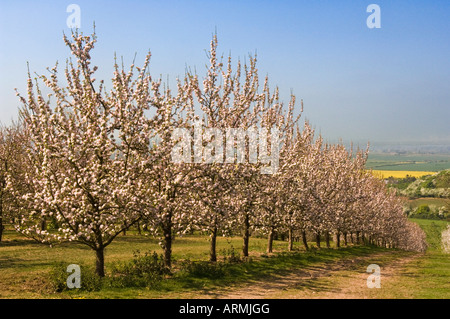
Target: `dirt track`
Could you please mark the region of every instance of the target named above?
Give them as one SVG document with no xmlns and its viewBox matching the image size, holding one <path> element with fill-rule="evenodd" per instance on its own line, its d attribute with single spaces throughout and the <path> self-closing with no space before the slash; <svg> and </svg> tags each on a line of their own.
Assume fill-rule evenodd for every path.
<svg viewBox="0 0 450 319">
<path fill-rule="evenodd" d="M 342 261 L 329 265 L 321 265 L 299 270 L 293 270 L 289 275 L 275 275 L 260 281 L 254 281 L 245 285 L 227 288 L 222 290 L 212 291 L 206 293 L 205 298 L 230 299 L 267 299 L 284 298 L 288 299 L 303 298 L 320 298 L 337 299 L 354 298 L 358 299 L 365 298 L 376 298 L 377 289 L 379 291 L 385 286 L 393 283 L 401 274 L 401 270 L 404 265 L 412 261 L 419 256 L 418 254 L 405 257 L 397 257 L 394 252 L 387 252 L 364 257 L 360 257 Z M 370 274 L 366 272 L 367 266 L 370 264 L 376 263 L 383 257 L 383 265 L 381 268 L 381 289 L 374 288 L 370 289 L 367 286 L 367 279 Z"/>
</svg>

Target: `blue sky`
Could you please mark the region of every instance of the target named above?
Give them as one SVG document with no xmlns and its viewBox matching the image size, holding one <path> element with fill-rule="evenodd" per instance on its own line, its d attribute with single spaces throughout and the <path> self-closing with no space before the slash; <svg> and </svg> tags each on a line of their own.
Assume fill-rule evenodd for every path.
<svg viewBox="0 0 450 319">
<path fill-rule="evenodd" d="M 18 101 L 13 88 L 25 93 L 26 84 L 27 60 L 32 71 L 43 73 L 58 60 L 62 66 L 69 53 L 62 40 L 62 32 L 70 33 L 66 23 L 68 5 L 74 3 L 81 7 L 81 32 L 90 33 L 95 20 L 98 40 L 93 56 L 94 63 L 100 67 L 98 78 L 111 79 L 114 52 L 123 57 L 126 64 L 130 64 L 136 51 L 138 64 L 142 63 L 148 49 L 152 51 L 151 70 L 152 75 L 174 78 L 183 74 L 186 66 L 196 67 L 198 74 L 203 73 L 211 35 L 217 30 L 220 53 L 244 60 L 248 54 L 257 52 L 260 76 L 269 75 L 271 86 L 279 85 L 283 99 L 287 102 L 291 91 L 306 104 L 304 115 L 327 140 L 335 141 L 341 138 L 345 141 L 405 143 L 450 143 L 450 0 L 344 1 L 141 1 L 18 1 L 0 0 L 0 122 L 7 124 L 17 117 Z M 373 2 L 381 7 L 381 29 L 368 29 L 366 7 Z"/>
</svg>

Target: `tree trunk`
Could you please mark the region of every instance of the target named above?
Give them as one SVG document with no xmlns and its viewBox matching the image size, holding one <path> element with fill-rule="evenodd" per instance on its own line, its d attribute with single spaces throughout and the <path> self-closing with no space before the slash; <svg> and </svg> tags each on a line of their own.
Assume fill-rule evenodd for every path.
<svg viewBox="0 0 450 319">
<path fill-rule="evenodd" d="M 328 231 L 327 232 L 326 230 L 325 235 L 326 246 L 329 250 L 330 246 L 330 235 Z"/>
<path fill-rule="evenodd" d="M 2 241 L 2 237 L 4 228 L 3 223 L 3 219 L 1 215 L 0 216 L 0 242 Z"/>
<path fill-rule="evenodd" d="M 42 219 L 41 222 L 41 230 L 44 231 L 46 230 L 47 226 L 46 220 L 44 219 Z"/>
<path fill-rule="evenodd" d="M 361 236 L 362 241 L 363 245 L 367 245 L 367 237 L 365 233 L 362 233 Z"/>
<path fill-rule="evenodd" d="M 0 198 L 0 242 L 2 241 L 2 237 L 4 228 L 3 223 L 3 211 L 2 202 Z"/>
<path fill-rule="evenodd" d="M 288 251 L 293 251 L 293 233 L 292 228 L 289 228 L 288 235 Z"/>
<path fill-rule="evenodd" d="M 306 233 L 307 232 L 303 230 L 302 233 L 302 238 L 303 244 L 306 250 L 308 251 L 309 249 L 307 241 Z"/>
<path fill-rule="evenodd" d="M 126 236 L 126 232 L 128 228 L 128 226 L 126 222 L 124 223 L 123 236 Z"/>
<path fill-rule="evenodd" d="M 140 222 L 137 222 L 137 225 L 138 235 L 141 235 L 142 234 L 141 229 Z"/>
<path fill-rule="evenodd" d="M 336 247 L 340 248 L 340 233 L 339 230 L 336 234 Z"/>
<path fill-rule="evenodd" d="M 360 244 L 360 232 L 358 231 L 356 231 L 356 244 L 360 245 L 358 244 Z"/>
<path fill-rule="evenodd" d="M 212 262 L 216 262 L 217 260 L 216 248 L 217 234 L 217 227 L 216 225 L 212 231 L 211 236 L 210 257 L 210 261 Z"/>
<path fill-rule="evenodd" d="M 316 233 L 316 240 L 317 248 L 318 248 L 322 247 L 320 246 L 321 244 L 321 240 L 320 233 Z"/>
<path fill-rule="evenodd" d="M 250 229 L 249 231 L 250 225 L 249 220 L 249 216 L 250 215 L 246 214 L 244 222 L 244 228 L 243 247 L 243 255 L 244 257 L 248 257 L 249 253 L 249 245 Z"/>
<path fill-rule="evenodd" d="M 105 276 L 104 265 L 104 248 L 102 245 L 100 248 L 96 249 L 96 274 L 101 277 L 103 277 Z"/>
<path fill-rule="evenodd" d="M 163 245 L 164 251 L 164 263 L 166 267 L 170 269 L 171 267 L 171 263 L 172 243 L 172 231 L 171 226 L 169 223 L 164 229 L 164 247 Z"/>
<path fill-rule="evenodd" d="M 347 246 L 348 245 L 347 232 L 345 232 L 343 233 L 344 239 L 344 245 Z"/>
<path fill-rule="evenodd" d="M 268 235 L 268 240 L 267 253 L 271 253 L 273 252 L 273 248 L 274 232 L 274 227 L 271 227 L 271 228 Z"/>
</svg>

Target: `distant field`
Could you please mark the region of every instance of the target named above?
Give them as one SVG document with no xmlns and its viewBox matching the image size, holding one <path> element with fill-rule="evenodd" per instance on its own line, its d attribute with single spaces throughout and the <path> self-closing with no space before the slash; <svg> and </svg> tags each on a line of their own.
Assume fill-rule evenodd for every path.
<svg viewBox="0 0 450 319">
<path fill-rule="evenodd" d="M 380 171 L 403 171 L 426 172 L 436 172 L 447 169 L 450 169 L 450 154 L 397 154 L 375 153 L 371 153 L 365 166 L 369 169 Z"/>
<path fill-rule="evenodd" d="M 450 204 L 450 199 L 442 198 L 418 198 L 416 199 L 412 199 L 408 200 L 409 205 L 413 208 L 417 207 L 421 205 L 425 205 L 438 207 L 445 206 Z"/>
<path fill-rule="evenodd" d="M 386 178 L 390 177 L 399 178 L 405 178 L 407 175 L 412 176 L 418 178 L 426 175 L 430 175 L 435 174 L 435 172 L 429 171 L 404 171 L 384 170 L 373 170 L 374 175 L 381 178 Z"/>
</svg>

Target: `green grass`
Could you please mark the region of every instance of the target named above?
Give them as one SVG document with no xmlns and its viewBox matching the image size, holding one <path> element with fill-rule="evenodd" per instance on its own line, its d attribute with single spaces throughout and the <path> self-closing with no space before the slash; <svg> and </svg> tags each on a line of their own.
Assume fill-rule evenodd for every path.
<svg viewBox="0 0 450 319">
<path fill-rule="evenodd" d="M 398 293 L 408 291 L 409 298 L 432 299 L 446 299 L 450 298 L 450 254 L 446 254 L 442 251 L 441 242 L 441 233 L 447 226 L 448 222 L 442 221 L 436 221 L 417 219 L 411 219 L 415 222 L 419 224 L 426 233 L 429 246 L 426 254 L 416 259 L 404 269 L 400 282 L 397 283 Z M 396 291 L 392 290 L 391 295 L 396 296 Z"/>
<path fill-rule="evenodd" d="M 427 252 L 406 265 L 402 270 L 400 278 L 388 289 L 379 292 L 379 297 L 386 298 L 403 298 L 426 299 L 446 299 L 450 298 L 450 255 L 442 252 L 441 245 L 441 233 L 446 228 L 448 223 L 444 221 L 437 221 L 418 219 L 410 219 L 420 225 L 427 235 L 427 241 L 429 245 Z"/>
<path fill-rule="evenodd" d="M 443 253 L 441 249 L 441 233 L 447 226 L 448 222 L 417 219 L 410 219 L 422 227 L 426 234 L 429 247 L 426 253 L 422 254 L 403 252 L 398 251 L 393 254 L 379 254 L 346 267 L 331 276 L 326 276 L 315 279 L 302 281 L 297 286 L 281 291 L 272 297 L 277 298 L 337 298 L 347 298 L 345 297 L 376 299 L 450 299 L 450 254 Z M 365 268 L 369 262 L 379 265 L 381 269 L 381 289 L 368 289 L 365 284 L 366 277 Z M 384 272 L 391 267 L 395 270 L 393 274 Z"/>
<path fill-rule="evenodd" d="M 316 267 L 327 269 L 328 266 L 344 260 L 352 260 L 357 257 L 366 257 L 383 267 L 397 259 L 413 255 L 405 252 L 388 253 L 387 249 L 363 246 L 350 246 L 345 248 L 313 250 L 305 252 L 299 243 L 295 243 L 295 252 L 286 253 L 287 242 L 275 241 L 274 246 L 275 254 L 265 255 L 266 238 L 251 238 L 250 243 L 251 257 L 245 262 L 227 265 L 223 274 L 217 278 L 206 276 L 200 276 L 178 271 L 182 261 L 186 259 L 207 261 L 208 257 L 209 245 L 207 238 L 199 236 L 189 236 L 176 239 L 173 246 L 174 266 L 174 274 L 163 280 L 159 286 L 154 288 L 110 288 L 106 287 L 99 291 L 87 292 L 76 290 L 59 293 L 55 293 L 50 290 L 47 277 L 54 264 L 60 262 L 71 264 L 94 265 L 94 253 L 86 247 L 76 244 L 63 244 L 52 248 L 35 243 L 8 229 L 5 235 L 5 241 L 0 244 L 0 298 L 197 298 L 210 297 L 222 289 L 260 280 L 269 280 L 274 274 L 281 276 L 289 274 L 292 270 Z M 450 255 L 441 252 L 440 235 L 447 223 L 442 221 L 414 220 L 426 231 L 429 248 L 427 252 L 414 259 L 401 269 L 402 277 L 389 286 L 370 291 L 370 298 L 450 298 Z M 162 252 L 157 240 L 130 232 L 125 236 L 121 236 L 106 249 L 106 266 L 107 274 L 114 262 L 131 260 L 135 250 Z M 347 275 L 358 271 L 349 264 L 342 272 L 344 276 L 309 281 L 301 288 L 321 291 L 325 291 L 340 283 Z M 241 238 L 219 238 L 218 243 L 219 260 L 223 259 L 226 249 L 235 248 L 239 253 L 242 243 Z"/>
<path fill-rule="evenodd" d="M 51 248 L 31 241 L 8 229 L 5 235 L 4 242 L 0 243 L 0 298 L 161 298 L 175 298 L 207 295 L 211 291 L 241 283 L 264 278 L 276 274 L 287 273 L 291 270 L 321 264 L 333 263 L 343 259 L 369 255 L 382 249 L 370 247 L 355 247 L 305 252 L 299 243 L 294 243 L 295 252 L 286 253 L 287 242 L 274 241 L 274 253 L 269 256 L 264 253 L 266 248 L 266 238 L 250 238 L 250 258 L 245 262 L 227 265 L 223 276 L 217 278 L 199 277 L 177 271 L 182 261 L 187 259 L 196 260 L 208 260 L 209 242 L 206 237 L 196 236 L 189 236 L 175 239 L 173 250 L 175 274 L 165 280 L 156 289 L 136 288 L 104 288 L 100 291 L 96 292 L 70 291 L 56 294 L 51 292 L 46 278 L 55 264 L 61 262 L 68 264 L 78 264 L 92 266 L 94 262 L 94 253 L 88 248 L 78 244 L 69 243 L 56 246 Z M 125 236 L 120 236 L 106 249 L 106 273 L 115 262 L 132 260 L 134 250 L 163 252 L 155 239 L 142 236 L 130 232 Z M 242 243 L 242 238 L 218 238 L 218 257 L 221 261 L 224 257 L 225 251 L 234 248 L 239 254 Z"/>
<path fill-rule="evenodd" d="M 445 230 L 449 222 L 443 221 L 430 220 L 418 219 L 409 219 L 418 224 L 425 232 L 427 237 L 426 238 L 427 242 L 429 245 L 427 253 L 432 253 L 445 254 L 442 252 L 441 239 L 441 234 L 443 230 Z M 450 255 L 446 256 L 450 258 Z"/>
</svg>

